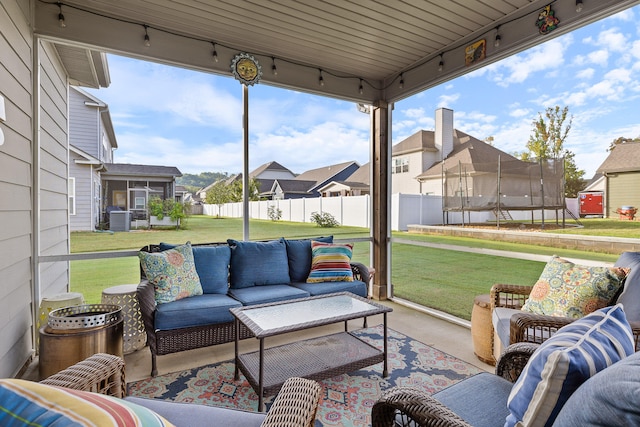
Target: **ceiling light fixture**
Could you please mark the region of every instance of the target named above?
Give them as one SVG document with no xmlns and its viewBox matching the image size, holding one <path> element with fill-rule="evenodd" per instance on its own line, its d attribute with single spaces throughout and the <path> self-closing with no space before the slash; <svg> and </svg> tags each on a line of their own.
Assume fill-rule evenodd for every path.
<svg viewBox="0 0 640 427">
<path fill-rule="evenodd" d="M 65 18 L 62 12 L 62 3 L 58 2 L 59 10 L 58 18 L 59 22 L 59 26 L 62 28 L 64 28 L 66 27 Z"/>
<path fill-rule="evenodd" d="M 216 61 L 216 64 L 219 60 L 215 42 L 211 42 L 211 43 L 213 47 L 212 56 L 215 63 Z"/>
<path fill-rule="evenodd" d="M 275 57 L 272 57 L 272 72 L 274 76 L 277 76 L 278 73 L 277 68 L 275 62 Z"/>
<path fill-rule="evenodd" d="M 399 89 L 403 89 L 404 87 L 404 82 L 403 73 L 400 74 Z"/>
<path fill-rule="evenodd" d="M 363 81 L 364 80 L 360 79 L 359 89 L 359 93 L 362 95 L 364 91 L 363 82 Z"/>
<path fill-rule="evenodd" d="M 440 54 L 440 60 L 438 64 L 438 70 L 440 73 L 443 69 L 444 65 L 443 58 L 443 54 Z"/>
<path fill-rule="evenodd" d="M 322 74 L 322 69 L 319 69 L 319 78 L 318 82 L 321 87 L 323 87 L 325 82 Z"/>
<path fill-rule="evenodd" d="M 500 46 L 501 40 L 501 36 L 499 30 L 500 26 L 496 27 L 496 33 L 494 41 L 494 47 L 498 48 Z"/>
<path fill-rule="evenodd" d="M 146 47 L 150 47 L 151 43 L 150 42 L 150 37 L 149 37 L 147 29 L 148 27 L 147 25 L 143 25 L 145 32 L 144 40 L 144 44 Z"/>
<path fill-rule="evenodd" d="M 583 10 L 583 1 L 581 0 L 576 0 L 576 12 L 579 13 Z"/>
</svg>

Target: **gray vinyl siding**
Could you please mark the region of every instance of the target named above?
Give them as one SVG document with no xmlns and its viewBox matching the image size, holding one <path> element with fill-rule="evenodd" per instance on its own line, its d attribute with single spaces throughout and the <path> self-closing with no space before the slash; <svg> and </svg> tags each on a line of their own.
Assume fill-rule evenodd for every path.
<svg viewBox="0 0 640 427">
<path fill-rule="evenodd" d="M 5 100 L 7 121 L 0 124 L 6 140 L 0 149 L 0 192 L 3 196 L 0 201 L 0 261 L 0 337 L 0 378 L 15 376 L 19 370 L 29 359 L 32 353 L 32 291 L 31 244 L 32 192 L 32 99 L 32 37 L 28 20 L 29 1 L 2 0 L 0 6 L 0 92 Z"/>
<path fill-rule="evenodd" d="M 616 209 L 626 205 L 640 208 L 640 171 L 638 172 L 623 172 L 607 175 L 607 212 L 609 217 L 617 218 Z"/>
<path fill-rule="evenodd" d="M 94 225 L 92 220 L 93 214 L 92 210 L 93 194 L 92 189 L 94 180 L 99 179 L 96 173 L 92 171 L 92 165 L 75 164 L 72 159 L 77 158 L 72 152 L 69 167 L 70 169 L 69 176 L 75 178 L 75 193 L 76 197 L 75 204 L 76 210 L 74 215 L 69 215 L 71 231 L 90 231 L 94 230 Z"/>
<path fill-rule="evenodd" d="M 40 255 L 57 255 L 69 253 L 68 196 L 68 143 L 67 80 L 62 67 L 50 44 L 43 41 L 40 50 L 40 117 L 41 121 L 40 136 L 40 201 L 40 210 L 39 214 L 40 224 Z M 41 296 L 49 296 L 69 291 L 69 262 L 40 263 L 40 286 Z"/>
<path fill-rule="evenodd" d="M 75 90 L 69 89 L 69 115 L 74 119 L 69 122 L 69 144 L 98 159 L 102 159 L 101 152 L 101 135 L 100 128 L 99 111 L 97 107 L 86 106 L 85 102 L 89 101 L 94 102 Z"/>
</svg>

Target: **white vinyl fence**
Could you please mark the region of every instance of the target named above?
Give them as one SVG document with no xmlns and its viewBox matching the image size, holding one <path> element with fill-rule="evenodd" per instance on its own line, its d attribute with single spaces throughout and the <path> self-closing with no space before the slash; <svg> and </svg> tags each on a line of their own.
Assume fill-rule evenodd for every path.
<svg viewBox="0 0 640 427">
<path fill-rule="evenodd" d="M 311 213 L 329 213 L 342 225 L 370 228 L 371 218 L 370 195 L 362 196 L 336 197 L 326 197 L 295 199 L 260 201 L 250 202 L 249 209 L 249 215 L 251 219 L 270 219 L 268 215 L 269 207 L 273 206 L 281 211 L 281 220 L 295 222 L 310 222 Z M 409 224 L 433 225 L 452 224 L 463 224 L 462 213 L 458 212 L 442 213 L 442 196 L 406 194 L 396 193 L 391 196 L 391 229 L 395 231 L 406 231 Z M 203 213 L 210 216 L 237 217 L 243 216 L 242 202 L 225 204 L 221 206 L 215 205 L 204 205 Z M 464 223 L 480 223 L 497 220 L 492 212 L 464 212 Z M 541 211 L 509 211 L 514 220 L 531 221 L 533 214 L 533 219 L 537 220 L 541 218 Z M 567 207 L 577 218 L 578 214 L 578 199 L 566 199 Z M 547 210 L 545 214 L 545 220 L 556 221 L 556 211 Z M 562 219 L 562 211 L 558 211 L 558 220 Z M 566 214 L 566 219 L 571 220 L 570 216 Z"/>
</svg>

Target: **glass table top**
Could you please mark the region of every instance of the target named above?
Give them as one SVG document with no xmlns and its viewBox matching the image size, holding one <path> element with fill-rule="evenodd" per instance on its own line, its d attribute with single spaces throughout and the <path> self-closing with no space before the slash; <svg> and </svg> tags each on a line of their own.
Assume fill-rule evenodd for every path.
<svg viewBox="0 0 640 427">
<path fill-rule="evenodd" d="M 253 309 L 249 308 L 242 311 L 244 315 L 264 331 L 285 328 L 294 328 L 298 325 L 325 321 L 335 318 L 350 316 L 358 317 L 358 314 L 379 310 L 379 313 L 387 310 L 380 310 L 380 306 L 366 302 L 348 295 L 337 295 L 324 298 L 308 299 Z"/>
</svg>

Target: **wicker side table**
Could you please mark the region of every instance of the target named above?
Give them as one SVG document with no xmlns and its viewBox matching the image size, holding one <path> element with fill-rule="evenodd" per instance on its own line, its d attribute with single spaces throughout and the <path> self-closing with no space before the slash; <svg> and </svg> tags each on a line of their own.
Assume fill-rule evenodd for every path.
<svg viewBox="0 0 640 427">
<path fill-rule="evenodd" d="M 484 294 L 475 297 L 471 317 L 471 332 L 473 343 L 474 353 L 479 360 L 491 365 L 495 365 L 495 360 L 493 354 L 493 328 L 491 316 L 490 294 Z"/>
<path fill-rule="evenodd" d="M 124 324 L 123 333 L 123 350 L 124 354 L 128 354 L 143 348 L 146 344 L 146 335 L 136 294 L 137 285 L 131 284 L 111 287 L 103 290 L 101 300 L 102 304 L 111 304 L 121 306 Z"/>
</svg>

